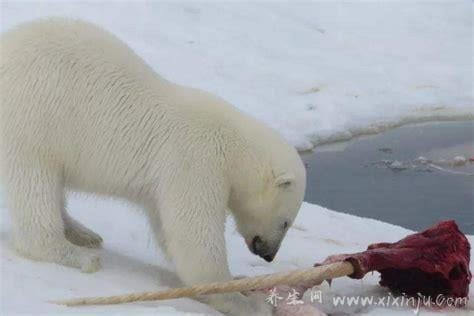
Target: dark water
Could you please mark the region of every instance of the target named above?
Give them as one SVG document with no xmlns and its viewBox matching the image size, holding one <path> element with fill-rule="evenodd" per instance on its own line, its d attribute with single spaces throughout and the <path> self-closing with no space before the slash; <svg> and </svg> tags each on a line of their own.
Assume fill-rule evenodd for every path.
<svg viewBox="0 0 474 316">
<path fill-rule="evenodd" d="M 474 176 L 465 175 L 474 173 L 474 162 L 467 162 L 464 166 L 456 167 L 443 164 L 444 168 L 461 174 L 453 174 L 427 167 L 418 163 L 413 165 L 412 161 L 420 156 L 435 160 L 448 159 L 461 155 L 467 158 L 474 156 L 474 122 L 441 122 L 401 127 L 378 135 L 353 140 L 347 143 L 321 147 L 315 152 L 303 155 L 303 159 L 308 167 L 308 182 L 305 200 L 331 209 L 365 217 L 370 217 L 416 230 L 424 229 L 441 220 L 454 219 L 464 233 L 474 234 Z M 409 168 L 404 170 L 391 169 L 385 165 L 396 159 Z"/>
</svg>

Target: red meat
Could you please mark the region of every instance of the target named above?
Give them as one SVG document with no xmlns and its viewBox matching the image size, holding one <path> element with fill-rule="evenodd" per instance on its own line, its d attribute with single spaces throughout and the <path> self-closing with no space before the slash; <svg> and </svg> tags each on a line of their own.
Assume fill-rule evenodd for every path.
<svg viewBox="0 0 474 316">
<path fill-rule="evenodd" d="M 379 243 L 370 245 L 366 251 L 360 253 L 336 255 L 328 257 L 323 264 L 341 261 L 348 261 L 352 263 L 355 271 L 351 278 L 361 279 L 368 272 L 378 270 L 381 275 L 380 285 L 387 287 L 394 293 L 401 293 L 414 296 L 420 294 L 434 298 L 439 294 L 449 297 L 468 297 L 469 286 L 472 276 L 469 270 L 470 252 L 470 246 L 468 240 L 460 231 L 454 221 L 444 221 L 422 232 L 410 235 L 395 243 Z"/>
</svg>

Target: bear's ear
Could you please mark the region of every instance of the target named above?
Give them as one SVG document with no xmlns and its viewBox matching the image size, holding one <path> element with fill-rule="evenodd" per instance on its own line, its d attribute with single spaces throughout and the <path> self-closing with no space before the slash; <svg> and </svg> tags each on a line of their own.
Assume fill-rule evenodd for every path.
<svg viewBox="0 0 474 316">
<path fill-rule="evenodd" d="M 292 173 L 288 172 L 287 172 L 280 175 L 275 178 L 275 186 L 283 188 L 286 188 L 292 185 L 292 183 L 295 181 L 295 177 Z"/>
</svg>

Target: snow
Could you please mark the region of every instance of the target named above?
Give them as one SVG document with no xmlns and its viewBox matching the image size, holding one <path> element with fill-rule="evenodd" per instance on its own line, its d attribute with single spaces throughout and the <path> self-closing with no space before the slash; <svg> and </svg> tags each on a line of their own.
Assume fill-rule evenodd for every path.
<svg viewBox="0 0 474 316">
<path fill-rule="evenodd" d="M 103 26 L 125 41 L 158 72 L 170 80 L 216 93 L 243 110 L 261 119 L 278 130 L 300 150 L 309 149 L 316 144 L 349 138 L 355 135 L 377 132 L 395 126 L 419 121 L 474 118 L 472 70 L 472 1 L 459 1 L 379 2 L 372 1 L 274 2 L 196 2 L 114 2 L 110 1 L 90 2 L 2 2 L 1 32 L 23 21 L 49 16 L 68 16 L 88 20 Z"/>
<path fill-rule="evenodd" d="M 219 315 L 209 307 L 189 299 L 139 303 L 116 306 L 99 306 L 72 308 L 50 304 L 49 300 L 86 296 L 116 295 L 134 292 L 163 289 L 180 285 L 171 264 L 167 262 L 155 247 L 145 218 L 132 206 L 120 201 L 103 200 L 74 194 L 70 198 L 70 213 L 104 238 L 104 246 L 102 250 L 103 268 L 94 274 L 87 274 L 75 269 L 49 263 L 36 262 L 20 257 L 8 247 L 8 217 L 5 209 L 1 209 L 0 237 L 1 263 L 1 310 L 3 315 L 41 313 L 50 315 L 63 313 L 94 314 L 139 314 L 179 315 L 189 313 Z M 256 275 L 309 267 L 331 254 L 362 251 L 371 243 L 383 241 L 394 242 L 412 232 L 403 228 L 371 219 L 361 218 L 328 210 L 305 202 L 293 227 L 289 231 L 274 262 L 268 263 L 250 253 L 230 220 L 226 231 L 231 270 L 234 275 Z M 373 295 L 377 298 L 388 293 L 377 285 L 378 275 L 367 275 L 363 280 L 354 280 L 346 278 L 334 280 L 331 288 L 321 286 L 327 304 L 322 307 L 330 310 L 330 299 L 336 295 Z M 356 312 L 369 312 L 380 316 L 381 310 L 366 308 Z M 406 309 L 382 309 L 395 313 L 406 313 Z M 471 285 L 471 304 L 468 308 L 472 308 L 474 286 Z M 469 236 L 470 242 L 474 243 L 474 236 Z M 470 270 L 474 270 L 472 261 Z M 451 311 L 456 314 L 463 311 Z"/>
<path fill-rule="evenodd" d="M 472 84 L 472 1 L 368 2 L 223 2 L 82 2 L 1 2 L 1 33 L 23 21 L 46 16 L 67 16 L 85 19 L 103 26 L 125 41 L 159 73 L 173 81 L 207 90 L 223 97 L 244 111 L 261 119 L 278 130 L 300 150 L 309 149 L 316 145 L 413 122 L 431 120 L 474 119 Z M 133 212 L 134 206 L 125 203 L 73 195 L 70 204 L 72 214 L 104 237 L 103 269 L 93 274 L 84 274 L 77 270 L 49 263 L 33 262 L 18 256 L 8 246 L 9 219 L 0 198 L 1 314 L 130 314 L 178 315 L 187 313 L 218 314 L 207 306 L 189 299 L 100 307 L 69 308 L 48 304 L 48 300 L 81 296 L 110 295 L 180 286 L 171 266 L 154 246 L 147 224 L 139 212 Z M 331 254 L 360 251 L 372 242 L 397 240 L 409 234 L 410 230 L 377 221 L 339 213 L 305 202 L 294 226 L 290 230 L 275 261 L 268 263 L 249 253 L 230 220 L 227 232 L 230 265 L 234 275 L 255 275 L 310 266 Z M 336 279 L 331 288 L 321 287 L 327 297 L 344 294 L 381 296 L 388 294 L 377 285 L 377 273 L 362 280 Z M 408 309 L 362 309 L 344 311 L 349 313 L 406 314 Z M 472 293 L 469 309 L 474 309 Z M 452 314 L 467 312 L 453 309 Z M 472 245 L 474 237 L 469 236 Z"/>
</svg>

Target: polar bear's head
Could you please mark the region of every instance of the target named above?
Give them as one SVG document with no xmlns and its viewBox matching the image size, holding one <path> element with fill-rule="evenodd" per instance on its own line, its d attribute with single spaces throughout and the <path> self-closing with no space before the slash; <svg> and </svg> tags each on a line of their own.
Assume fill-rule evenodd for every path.
<svg viewBox="0 0 474 316">
<path fill-rule="evenodd" d="M 254 165 L 254 172 L 248 177 L 246 169 L 239 170 L 240 176 L 246 178 L 237 190 L 233 192 L 230 202 L 230 207 L 236 221 L 238 231 L 244 238 L 250 251 L 269 262 L 273 260 L 287 231 L 292 224 L 301 206 L 303 200 L 306 182 L 306 171 L 300 157 L 294 148 L 285 144 L 272 148 L 268 160 L 262 159 L 257 171 Z"/>
</svg>

